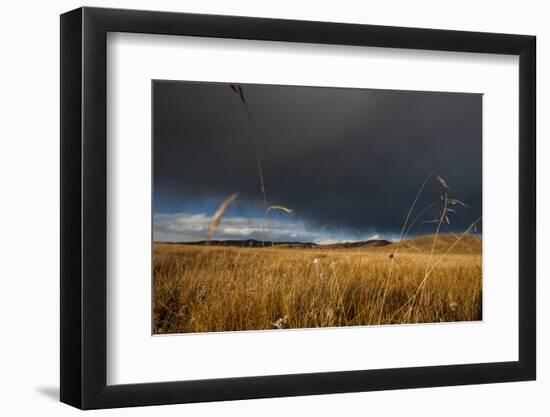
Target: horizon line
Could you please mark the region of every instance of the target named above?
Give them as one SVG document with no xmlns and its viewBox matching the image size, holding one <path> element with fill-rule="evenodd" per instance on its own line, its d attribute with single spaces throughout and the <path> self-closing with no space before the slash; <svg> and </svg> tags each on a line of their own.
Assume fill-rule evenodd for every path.
<svg viewBox="0 0 550 417">
<path fill-rule="evenodd" d="M 403 242 L 434 236 L 435 232 L 431 234 L 426 234 L 413 237 L 392 240 L 383 238 L 376 239 L 356 240 L 346 240 L 336 241 L 329 243 L 323 243 L 312 241 L 302 241 L 284 240 L 280 241 L 272 240 L 263 240 L 251 238 L 243 239 L 215 239 L 207 240 L 207 239 L 188 241 L 176 241 L 172 240 L 168 241 L 153 240 L 153 243 L 178 244 L 202 244 L 210 242 L 255 242 L 267 244 L 297 244 L 323 246 L 364 243 L 375 242 L 388 242 L 388 244 L 393 244 Z M 439 233 L 438 237 L 447 237 L 451 236 L 456 238 L 461 236 L 451 233 Z M 467 236 L 482 239 L 482 234 L 480 233 L 473 234 L 472 232 L 463 237 Z"/>
</svg>

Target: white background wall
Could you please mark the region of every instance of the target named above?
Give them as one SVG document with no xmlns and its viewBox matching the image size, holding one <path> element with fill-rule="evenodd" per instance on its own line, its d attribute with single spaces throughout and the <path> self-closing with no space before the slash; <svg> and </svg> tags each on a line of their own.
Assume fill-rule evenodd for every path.
<svg viewBox="0 0 550 417">
<path fill-rule="evenodd" d="M 1 15 L 0 114 L 0 187 L 2 199 L 0 206 L 0 246 L 0 309 L 1 331 L 0 356 L 0 410 L 3 415 L 74 415 L 78 411 L 57 402 L 59 370 L 58 349 L 59 271 L 59 14 L 82 5 L 79 1 L 62 0 L 53 2 L 23 1 L 4 2 Z M 390 1 L 338 1 L 280 0 L 267 3 L 253 0 L 149 1 L 144 0 L 106 1 L 88 0 L 85 5 L 316 20 L 531 34 L 538 36 L 538 79 L 539 201 L 538 378 L 536 382 L 290 398 L 100 411 L 94 415 L 212 415 L 324 415 L 353 414 L 428 416 L 519 415 L 542 416 L 550 413 L 550 367 L 548 357 L 550 338 L 550 327 L 545 323 L 550 314 L 549 267 L 545 256 L 550 249 L 550 222 L 539 214 L 550 209 L 550 191 L 543 189 L 550 174 L 550 167 L 541 164 L 550 157 L 550 148 L 543 142 L 549 129 L 543 117 L 550 87 L 544 76 L 550 57 L 550 38 L 549 11 L 543 1 L 479 1 L 444 2 L 440 0 Z"/>
</svg>

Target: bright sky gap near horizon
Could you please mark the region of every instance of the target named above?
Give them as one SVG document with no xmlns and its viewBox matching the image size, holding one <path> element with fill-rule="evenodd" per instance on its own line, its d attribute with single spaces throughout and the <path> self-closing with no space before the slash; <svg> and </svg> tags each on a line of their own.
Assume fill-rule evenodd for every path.
<svg viewBox="0 0 550 417">
<path fill-rule="evenodd" d="M 449 197 L 459 199 L 469 206 L 457 208 L 442 232 L 460 233 L 482 214 L 482 94 L 240 84 L 248 106 L 258 141 L 268 203 L 293 208 L 293 214 L 270 210 L 268 217 L 273 241 L 329 243 L 375 239 L 397 240 L 411 203 L 426 177 L 433 171 L 449 183 Z M 213 215 L 223 200 L 237 192 L 239 196 L 226 212 L 215 236 L 218 240 L 269 239 L 257 169 L 255 152 L 245 110 L 238 95 L 225 83 L 170 81 L 153 81 L 153 149 L 154 155 L 153 240 L 179 242 L 204 240 Z M 434 176 L 427 184 L 417 204 L 413 217 L 428 208 L 409 233 L 410 237 L 432 233 L 435 226 L 430 222 L 438 212 L 441 189 Z"/>
</svg>

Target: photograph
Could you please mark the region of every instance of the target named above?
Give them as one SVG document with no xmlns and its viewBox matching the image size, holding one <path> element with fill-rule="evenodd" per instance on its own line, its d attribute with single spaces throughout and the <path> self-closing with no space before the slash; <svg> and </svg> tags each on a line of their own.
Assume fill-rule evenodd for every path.
<svg viewBox="0 0 550 417">
<path fill-rule="evenodd" d="M 393 90 L 153 80 L 153 88 L 153 334 L 270 330 L 469 321 L 482 321 L 482 94 Z"/>
</svg>

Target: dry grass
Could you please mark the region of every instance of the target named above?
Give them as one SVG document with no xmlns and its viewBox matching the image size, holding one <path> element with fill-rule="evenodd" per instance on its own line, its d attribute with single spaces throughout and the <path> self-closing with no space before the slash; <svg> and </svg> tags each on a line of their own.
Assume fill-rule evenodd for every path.
<svg viewBox="0 0 550 417">
<path fill-rule="evenodd" d="M 305 328 L 384 324 L 442 322 L 481 320 L 482 286 L 481 238 L 466 236 L 444 255 L 457 240 L 454 236 L 440 235 L 435 246 L 433 236 L 400 243 L 398 255 L 394 255 L 396 245 L 371 248 L 337 249 L 256 248 L 239 248 L 156 243 L 154 249 L 154 333 L 210 332 L 288 328 Z M 433 267 L 436 261 L 437 265 L 426 280 L 426 270 Z M 391 267 L 391 279 L 387 279 Z"/>
</svg>

